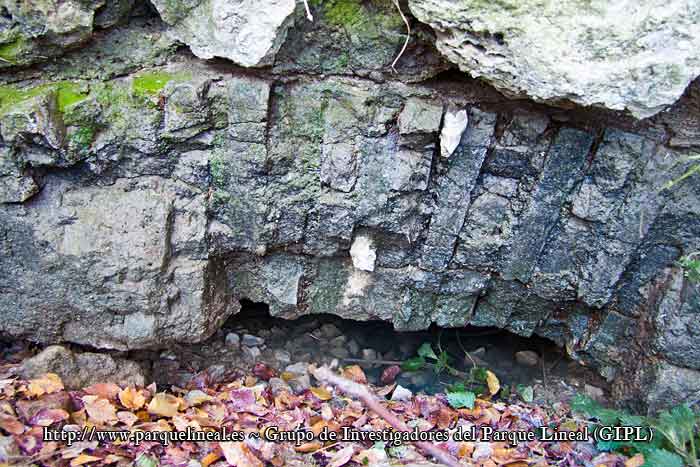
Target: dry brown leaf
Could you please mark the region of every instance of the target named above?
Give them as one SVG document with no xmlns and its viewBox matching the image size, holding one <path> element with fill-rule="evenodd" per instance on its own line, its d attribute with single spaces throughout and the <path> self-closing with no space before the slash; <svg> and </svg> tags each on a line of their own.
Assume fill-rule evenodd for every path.
<svg viewBox="0 0 700 467">
<path fill-rule="evenodd" d="M 92 462 L 103 460 L 99 457 L 92 456 L 85 454 L 81 454 L 71 460 L 70 465 L 71 467 L 75 467 L 83 465 Z"/>
<path fill-rule="evenodd" d="M 1 428 L 11 434 L 18 435 L 24 432 L 25 428 L 24 424 L 20 422 L 17 418 L 11 415 L 1 414 L 0 412 L 0 428 Z"/>
<path fill-rule="evenodd" d="M 142 392 L 131 387 L 127 387 L 119 392 L 119 399 L 122 405 L 126 408 L 132 410 L 137 410 L 141 409 L 144 405 L 146 401 L 145 397 Z"/>
<path fill-rule="evenodd" d="M 322 448 L 322 444 L 319 442 L 307 442 L 309 443 L 304 443 L 299 445 L 294 448 L 296 452 L 304 453 L 308 453 L 317 451 L 317 450 Z"/>
<path fill-rule="evenodd" d="M 320 387 L 313 387 L 309 389 L 316 397 L 323 401 L 331 400 L 332 396 L 330 392 L 324 388 Z"/>
<path fill-rule="evenodd" d="M 367 380 L 366 376 L 364 372 L 359 365 L 351 365 L 343 368 L 343 376 L 348 379 L 360 384 L 366 384 Z"/>
<path fill-rule="evenodd" d="M 172 395 L 163 393 L 156 394 L 148 405 L 148 412 L 157 415 L 165 417 L 172 417 L 178 413 L 180 402 L 178 398 Z"/>
<path fill-rule="evenodd" d="M 644 456 L 641 454 L 636 454 L 636 455 L 630 458 L 625 461 L 625 467 L 640 467 L 644 465 L 645 461 Z"/>
<path fill-rule="evenodd" d="M 63 390 L 64 386 L 59 376 L 53 373 L 48 373 L 39 378 L 30 380 L 27 390 L 29 395 L 36 397 L 57 392 Z"/>
<path fill-rule="evenodd" d="M 263 463 L 256 457 L 244 443 L 240 442 L 220 442 L 219 445 L 226 459 L 229 464 L 238 467 L 264 467 Z"/>
<path fill-rule="evenodd" d="M 118 421 L 116 414 L 116 407 L 107 400 L 93 395 L 85 395 L 82 399 L 89 418 L 93 423 L 100 425 L 109 424 Z"/>
<path fill-rule="evenodd" d="M 495 374 L 491 371 L 487 369 L 486 376 L 486 380 L 490 394 L 495 395 L 500 389 L 500 383 L 498 379 Z"/>
<path fill-rule="evenodd" d="M 105 399 L 112 400 L 116 399 L 117 396 L 121 390 L 119 386 L 113 383 L 96 383 L 84 389 L 85 393 L 91 395 L 95 395 Z"/>
<path fill-rule="evenodd" d="M 134 413 L 127 411 L 120 411 L 116 413 L 120 422 L 124 423 L 129 428 L 133 426 L 139 419 Z"/>
</svg>

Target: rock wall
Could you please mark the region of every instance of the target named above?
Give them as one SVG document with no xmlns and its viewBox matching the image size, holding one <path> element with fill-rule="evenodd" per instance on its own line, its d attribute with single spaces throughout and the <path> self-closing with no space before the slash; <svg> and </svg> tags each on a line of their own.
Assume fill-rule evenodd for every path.
<svg viewBox="0 0 700 467">
<path fill-rule="evenodd" d="M 391 321 L 397 329 L 412 330 L 431 326 L 495 326 L 526 336 L 538 334 L 555 340 L 577 359 L 618 383 L 619 398 L 641 398 L 652 408 L 690 398 L 700 390 L 699 288 L 685 279 L 675 261 L 700 247 L 700 187 L 691 179 L 668 191 L 662 187 L 688 169 L 687 150 L 700 145 L 698 85 L 694 85 L 667 111 L 642 121 L 613 110 L 578 107 L 558 108 L 504 97 L 490 86 L 458 72 L 436 51 L 433 31 L 410 17 L 413 32 L 409 46 L 392 72 L 391 65 L 405 38 L 405 26 L 392 1 L 327 0 L 311 2 L 314 21 L 307 21 L 302 3 L 277 17 L 288 2 L 272 1 L 266 40 L 257 52 L 250 49 L 238 15 L 214 18 L 216 2 L 154 2 L 154 8 L 122 2 L 119 15 L 98 1 L 86 14 L 93 21 L 77 40 L 70 27 L 50 40 L 63 48 L 39 58 L 0 46 L 6 72 L 0 76 L 0 243 L 0 333 L 47 343 L 70 342 L 100 348 L 137 349 L 204 340 L 239 310 L 241 298 L 269 304 L 272 315 L 290 318 L 310 313 L 333 313 L 350 319 Z M 26 12 L 10 11 L 8 38 L 34 50 L 48 38 L 31 33 Z M 202 51 L 223 20 L 234 44 L 227 49 Z M 96 21 L 109 13 L 114 22 Z M 246 12 L 248 2 L 233 2 Z"/>
</svg>

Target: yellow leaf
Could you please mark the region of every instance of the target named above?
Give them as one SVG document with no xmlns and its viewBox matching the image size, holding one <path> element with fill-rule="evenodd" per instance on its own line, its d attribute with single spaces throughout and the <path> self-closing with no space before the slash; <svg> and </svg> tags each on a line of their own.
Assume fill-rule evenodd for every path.
<svg viewBox="0 0 700 467">
<path fill-rule="evenodd" d="M 289 382 L 289 381 L 294 379 L 295 377 L 295 375 L 293 373 L 285 371 L 286 372 L 282 372 L 280 376 L 285 382 Z"/>
<path fill-rule="evenodd" d="M 47 373 L 41 377 L 29 381 L 28 392 L 30 396 L 40 396 L 44 394 L 51 394 L 63 390 L 64 387 L 60 377 L 53 373 Z"/>
<path fill-rule="evenodd" d="M 310 388 L 310 390 L 316 397 L 323 401 L 326 401 L 331 399 L 332 397 L 331 393 L 327 390 L 323 388 L 319 387 L 314 387 Z"/>
<path fill-rule="evenodd" d="M 200 390 L 192 390 L 185 395 L 185 401 L 191 406 L 196 406 L 201 404 L 205 402 L 211 401 L 214 399 L 212 397 Z"/>
<path fill-rule="evenodd" d="M 645 461 L 644 456 L 641 454 L 637 454 L 631 458 L 627 459 L 625 462 L 625 467 L 640 467 L 644 465 Z"/>
<path fill-rule="evenodd" d="M 202 467 L 208 467 L 208 466 L 216 461 L 221 458 L 221 457 L 222 456 L 215 452 L 211 452 L 202 458 L 201 463 Z"/>
<path fill-rule="evenodd" d="M 133 410 L 137 410 L 143 407 L 145 403 L 146 399 L 142 392 L 131 387 L 127 387 L 119 392 L 119 399 L 121 403 L 125 408 Z"/>
<path fill-rule="evenodd" d="M 157 393 L 148 405 L 148 412 L 157 415 L 165 417 L 172 417 L 178 413 L 179 403 L 179 399 L 172 395 L 164 393 Z"/>
<path fill-rule="evenodd" d="M 491 395 L 495 395 L 500 389 L 500 383 L 498 379 L 495 374 L 491 371 L 487 369 L 486 380 L 489 391 Z"/>
<path fill-rule="evenodd" d="M 81 454 L 71 460 L 70 465 L 72 467 L 76 467 L 88 463 L 102 460 L 101 458 L 85 454 Z"/>
</svg>

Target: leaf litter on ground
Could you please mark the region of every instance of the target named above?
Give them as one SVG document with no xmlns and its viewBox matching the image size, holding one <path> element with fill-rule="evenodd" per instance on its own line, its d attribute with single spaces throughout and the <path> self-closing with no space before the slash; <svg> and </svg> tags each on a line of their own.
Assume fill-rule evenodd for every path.
<svg viewBox="0 0 700 467">
<path fill-rule="evenodd" d="M 206 375 L 197 375 L 186 388 L 139 387 L 102 383 L 79 390 L 67 390 L 57 375 L 49 374 L 27 381 L 13 376 L 14 364 L 0 362 L 0 467 L 19 465 L 53 466 L 222 467 L 304 466 L 339 467 L 406 465 L 436 465 L 436 461 L 410 443 L 393 446 L 387 443 L 370 441 L 337 441 L 273 442 L 262 436 L 270 426 L 282 431 L 308 430 L 317 436 L 323 431 L 339 432 L 345 427 L 361 431 L 380 431 L 392 428 L 387 420 L 333 385 L 317 381 L 314 386 L 296 393 L 286 386 L 274 387 L 268 380 L 281 377 L 271 369 L 260 365 L 224 383 L 212 384 Z M 365 387 L 391 415 L 407 426 L 421 430 L 477 431 L 486 426 L 501 431 L 533 431 L 545 425 L 555 429 L 580 430 L 587 422 L 572 418 L 570 408 L 565 404 L 543 407 L 520 401 L 498 401 L 493 398 L 500 389 L 498 378 L 489 371 L 483 375 L 487 383 L 487 393 L 480 395 L 467 391 L 430 395 L 418 394 L 406 401 L 390 401 L 390 395 L 396 384 L 371 386 L 360 366 L 350 366 L 338 371 L 338 376 Z M 598 451 L 593 442 L 553 442 L 531 441 L 514 445 L 504 442 L 459 441 L 451 439 L 434 445 L 457 460 L 458 465 L 482 467 L 540 467 L 551 466 L 640 467 L 645 459 L 639 454 L 632 457 Z M 213 431 L 244 432 L 246 437 L 241 441 L 170 442 L 144 441 L 137 445 L 132 441 L 81 440 L 69 446 L 64 442 L 44 440 L 43 433 L 45 429 L 81 432 L 93 429 L 131 432 Z M 438 355 L 425 348 L 421 357 L 433 359 Z M 399 368 L 394 367 L 386 381 L 393 381 Z"/>
</svg>

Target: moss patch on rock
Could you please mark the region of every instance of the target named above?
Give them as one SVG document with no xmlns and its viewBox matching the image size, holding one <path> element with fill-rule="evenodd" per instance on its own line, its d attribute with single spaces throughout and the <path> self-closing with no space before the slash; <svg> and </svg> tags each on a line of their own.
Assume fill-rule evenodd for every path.
<svg viewBox="0 0 700 467">
<path fill-rule="evenodd" d="M 88 94 L 85 86 L 76 82 L 66 81 L 64 82 L 52 83 L 44 84 L 28 88 L 23 88 L 11 85 L 4 85 L 0 86 L 0 115 L 4 114 L 24 102 L 30 99 L 52 91 L 56 93 L 56 101 L 59 112 L 64 112 L 68 107 L 81 101 L 87 98 Z"/>
<path fill-rule="evenodd" d="M 141 73 L 133 78 L 132 84 L 132 88 L 135 94 L 145 96 L 152 96 L 156 95 L 162 91 L 168 83 L 174 80 L 183 80 L 190 77 L 183 73 L 173 73 L 161 71 L 153 71 L 151 72 Z"/>
</svg>

